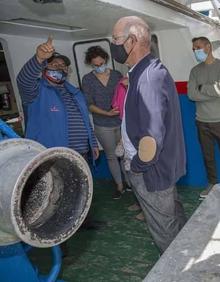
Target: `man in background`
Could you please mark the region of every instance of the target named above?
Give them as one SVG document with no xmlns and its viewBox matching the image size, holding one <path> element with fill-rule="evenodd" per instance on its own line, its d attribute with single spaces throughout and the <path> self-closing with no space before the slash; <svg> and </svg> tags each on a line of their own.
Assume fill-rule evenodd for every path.
<svg viewBox="0 0 220 282">
<path fill-rule="evenodd" d="M 204 37 L 192 38 L 192 45 L 194 54 L 198 64 L 191 69 L 188 85 L 188 93 L 189 99 L 196 102 L 196 125 L 197 125 L 199 141 L 201 146 L 203 156 L 208 180 L 208 187 L 199 195 L 202 197 L 206 197 L 213 186 L 218 182 L 215 160 L 214 146 L 216 140 L 219 146 L 220 144 L 220 60 L 215 58 L 212 53 L 212 46 L 208 38 Z"/>
</svg>

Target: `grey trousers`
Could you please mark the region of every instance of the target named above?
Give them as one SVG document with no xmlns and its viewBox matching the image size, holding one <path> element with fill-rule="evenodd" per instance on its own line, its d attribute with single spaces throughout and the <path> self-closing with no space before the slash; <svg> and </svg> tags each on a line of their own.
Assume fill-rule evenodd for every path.
<svg viewBox="0 0 220 282">
<path fill-rule="evenodd" d="M 177 192 L 175 186 L 162 191 L 148 192 L 145 184 L 142 173 L 137 174 L 130 171 L 129 175 L 133 190 L 136 196 L 143 211 L 146 221 L 149 230 L 157 246 L 160 250 L 162 254 L 176 236 L 185 223 L 186 219 L 183 207 L 181 203 L 178 198 Z"/>
<path fill-rule="evenodd" d="M 120 126 L 116 127 L 104 127 L 96 126 L 95 124 L 94 128 L 95 134 L 97 138 L 104 150 L 107 160 L 110 171 L 116 184 L 121 184 L 122 182 L 122 171 L 119 159 L 116 157 L 115 152 L 116 147 L 119 142 L 121 138 Z"/>
</svg>

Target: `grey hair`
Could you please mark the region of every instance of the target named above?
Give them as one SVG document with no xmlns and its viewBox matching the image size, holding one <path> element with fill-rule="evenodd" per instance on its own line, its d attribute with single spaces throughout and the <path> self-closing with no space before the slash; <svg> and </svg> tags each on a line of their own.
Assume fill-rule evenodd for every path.
<svg viewBox="0 0 220 282">
<path fill-rule="evenodd" d="M 135 35 L 138 41 L 142 44 L 146 46 L 150 46 L 151 42 L 151 32 L 150 28 L 146 22 L 140 18 L 135 16 L 131 16 L 127 17 L 123 17 L 121 20 L 123 20 L 125 24 L 124 31 L 125 35 L 127 36 L 131 34 Z"/>
</svg>

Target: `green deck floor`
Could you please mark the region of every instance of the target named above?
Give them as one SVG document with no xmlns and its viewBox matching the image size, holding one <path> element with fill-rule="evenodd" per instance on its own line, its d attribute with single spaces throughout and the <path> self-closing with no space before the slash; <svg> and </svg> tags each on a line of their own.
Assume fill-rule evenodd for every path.
<svg viewBox="0 0 220 282">
<path fill-rule="evenodd" d="M 127 207 L 134 203 L 133 193 L 127 191 L 120 200 L 112 200 L 111 196 L 113 191 L 112 188 L 113 185 L 111 181 L 96 181 L 94 187 L 94 197 L 91 210 L 94 219 L 108 222 L 107 226 L 97 231 L 93 230 L 83 230 L 79 231 L 68 241 L 69 255 L 63 259 L 63 266 L 60 278 L 68 282 L 141 282 L 157 260 L 159 253 L 152 240 L 148 230 L 145 224 L 134 219 L 134 216 L 139 212 L 132 212 L 128 211 Z M 178 190 L 186 211 L 188 218 L 200 203 L 199 198 L 200 189 L 179 188 Z M 44 249 L 35 249 L 31 255 L 35 265 L 39 266 L 41 272 L 46 273 L 50 266 L 50 253 Z"/>
</svg>

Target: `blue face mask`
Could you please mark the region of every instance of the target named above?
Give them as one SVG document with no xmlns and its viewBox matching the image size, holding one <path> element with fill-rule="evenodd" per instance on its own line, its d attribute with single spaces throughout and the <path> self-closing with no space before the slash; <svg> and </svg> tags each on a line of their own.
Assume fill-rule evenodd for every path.
<svg viewBox="0 0 220 282">
<path fill-rule="evenodd" d="M 45 71 L 45 75 L 47 79 L 53 82 L 58 84 L 62 84 L 66 79 L 67 75 L 67 73 L 62 70 L 54 70 L 46 69 Z"/>
<path fill-rule="evenodd" d="M 106 64 L 104 64 L 102 65 L 98 67 L 99 66 L 94 66 L 94 69 L 96 73 L 104 73 L 105 72 L 107 67 Z"/>
<path fill-rule="evenodd" d="M 199 50 L 194 50 L 194 54 L 196 59 L 199 63 L 204 62 L 205 62 L 208 56 L 208 54 L 203 51 L 205 50 L 201 49 L 197 49 Z"/>
</svg>

